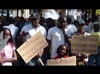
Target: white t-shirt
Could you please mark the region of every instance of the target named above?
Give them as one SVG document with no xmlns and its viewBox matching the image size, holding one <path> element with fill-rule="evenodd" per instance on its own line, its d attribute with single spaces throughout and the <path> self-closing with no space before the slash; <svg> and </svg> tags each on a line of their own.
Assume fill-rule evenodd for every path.
<svg viewBox="0 0 100 74">
<path fill-rule="evenodd" d="M 43 26 L 39 25 L 40 26 L 36 28 L 32 28 L 34 27 L 30 24 L 29 25 L 25 25 L 22 29 L 20 34 L 24 31 L 30 33 L 26 36 L 25 41 L 31 37 L 38 32 L 39 32 L 40 30 L 46 39 L 46 30 Z"/>
<path fill-rule="evenodd" d="M 90 30 L 88 26 L 86 24 L 84 27 L 85 32 L 91 33 L 90 32 Z"/>
<path fill-rule="evenodd" d="M 59 45 L 64 44 L 64 36 L 62 30 L 56 27 L 52 27 L 54 28 L 50 28 L 48 31 L 47 39 L 50 40 L 51 40 L 51 47 L 52 45 L 51 49 L 52 47 L 51 58 L 55 58 L 53 57 L 57 56 L 57 52 L 56 52 Z M 67 31 L 68 29 L 66 28 L 65 30 L 67 35 Z"/>
<path fill-rule="evenodd" d="M 88 26 L 89 28 L 90 33 L 91 32 L 93 28 L 93 25 L 92 24 L 94 23 L 90 22 Z"/>
<path fill-rule="evenodd" d="M 68 31 L 68 35 L 70 38 L 72 34 L 77 31 L 77 29 L 75 25 L 73 24 L 69 24 L 67 27 Z"/>
</svg>

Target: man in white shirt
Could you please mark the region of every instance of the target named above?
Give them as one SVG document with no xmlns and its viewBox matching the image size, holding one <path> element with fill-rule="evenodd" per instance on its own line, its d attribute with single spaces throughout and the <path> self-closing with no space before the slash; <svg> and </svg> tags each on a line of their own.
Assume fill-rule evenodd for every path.
<svg viewBox="0 0 100 74">
<path fill-rule="evenodd" d="M 24 26 L 22 29 L 20 34 L 21 34 L 22 37 L 23 35 L 22 39 L 24 42 L 34 35 L 35 34 L 40 31 L 41 31 L 45 38 L 46 38 L 46 29 L 42 26 L 39 24 L 40 20 L 40 15 L 37 13 L 33 13 L 30 18 L 31 22 L 30 24 Z M 37 61 L 37 58 L 36 57 L 32 59 L 28 64 L 28 65 L 33 66 L 35 66 Z M 42 53 L 39 53 L 40 58 L 41 57 L 43 53 L 44 49 L 43 51 L 40 52 Z"/>
<path fill-rule="evenodd" d="M 72 34 L 77 31 L 77 29 L 75 25 L 73 23 L 72 25 L 72 20 L 69 16 L 67 19 L 68 27 L 67 25 L 68 31 L 68 35 L 70 38 Z"/>
<path fill-rule="evenodd" d="M 66 44 L 67 45 L 68 44 L 65 39 L 64 34 L 64 32 L 67 36 L 67 30 L 69 30 L 65 27 L 68 26 L 66 24 L 66 20 L 63 20 L 65 19 L 61 17 L 61 18 L 58 19 L 58 25 L 54 27 L 49 29 L 48 32 L 47 36 L 47 40 L 49 44 L 49 46 L 47 48 L 48 51 L 47 52 L 51 59 L 57 56 L 57 48 L 62 44 Z M 50 47 L 52 49 L 50 54 Z M 67 38 L 66 38 L 67 40 L 69 39 Z"/>
</svg>

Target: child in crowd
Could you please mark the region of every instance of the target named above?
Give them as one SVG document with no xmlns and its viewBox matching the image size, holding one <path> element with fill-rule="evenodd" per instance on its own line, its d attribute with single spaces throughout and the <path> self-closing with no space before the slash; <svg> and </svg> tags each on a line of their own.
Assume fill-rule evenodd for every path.
<svg viewBox="0 0 100 74">
<path fill-rule="evenodd" d="M 2 50 L 1 48 L 0 54 L 2 58 L 2 66 L 13 66 L 13 62 L 18 60 L 17 59 L 17 58 L 15 50 L 15 46 L 12 38 L 11 31 L 9 29 L 5 28 L 3 28 L 3 39 L 8 38 L 6 37 L 10 36 L 10 38 L 7 42 L 4 48 Z"/>
<path fill-rule="evenodd" d="M 58 55 L 53 59 L 64 58 L 68 58 L 69 57 L 68 53 L 68 49 L 66 45 L 64 44 L 60 45 L 57 49 L 57 53 Z"/>
</svg>

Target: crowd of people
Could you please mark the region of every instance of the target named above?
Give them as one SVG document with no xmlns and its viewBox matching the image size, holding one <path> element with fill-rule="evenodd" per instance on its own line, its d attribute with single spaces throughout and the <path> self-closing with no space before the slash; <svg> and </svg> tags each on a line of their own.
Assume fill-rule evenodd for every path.
<svg viewBox="0 0 100 74">
<path fill-rule="evenodd" d="M 55 59 L 55 60 L 59 58 L 67 58 L 72 56 L 76 56 L 77 60 L 77 66 L 79 66 L 78 61 L 81 60 L 84 64 L 80 65 L 83 66 L 100 66 L 100 59 L 99 61 L 100 56 L 100 37 L 99 39 L 98 47 L 97 51 L 98 50 L 97 54 L 78 53 L 72 53 L 71 48 L 71 39 L 73 35 L 81 35 L 85 36 L 90 35 L 99 35 L 99 38 L 100 36 L 100 31 L 99 33 L 100 27 L 100 26 L 96 19 L 93 19 L 91 18 L 87 21 L 82 20 L 84 19 L 78 20 L 71 21 L 73 20 L 69 17 L 59 17 L 59 18 L 56 23 L 55 20 L 51 18 L 49 18 L 45 19 L 45 18 L 40 16 L 38 13 L 34 12 L 29 18 L 27 22 L 23 17 L 18 17 L 18 16 L 14 18 L 12 17 L 6 18 L 8 17 L 0 17 L 0 32 L 4 31 L 3 32 L 3 39 L 7 38 L 9 36 L 10 38 L 3 49 L 0 50 L 0 62 L 1 66 L 42 66 L 41 62 L 39 60 L 40 57 L 43 63 L 45 67 L 46 65 L 47 67 L 47 60 L 50 59 Z M 17 51 L 17 50 L 22 44 L 33 36 L 40 31 L 41 31 L 42 35 L 44 36 L 48 43 L 48 46 L 45 48 L 33 58 L 26 64 L 25 62 Z"/>
</svg>

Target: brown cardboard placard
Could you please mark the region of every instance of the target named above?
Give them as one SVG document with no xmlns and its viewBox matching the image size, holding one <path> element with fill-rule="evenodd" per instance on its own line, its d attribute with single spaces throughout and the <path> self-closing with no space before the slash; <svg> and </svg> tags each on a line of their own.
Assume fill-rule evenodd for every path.
<svg viewBox="0 0 100 74">
<path fill-rule="evenodd" d="M 76 66 L 76 56 L 71 56 L 71 57 L 60 59 L 53 59 L 47 60 L 47 66 Z"/>
<path fill-rule="evenodd" d="M 45 38 L 40 31 L 33 36 L 27 41 L 23 44 L 17 49 L 18 52 L 26 63 L 28 63 L 31 59 L 37 55 L 37 53 L 38 53 L 42 50 L 47 46 L 48 46 L 48 44 Z"/>
<path fill-rule="evenodd" d="M 72 38 L 71 47 L 71 51 L 74 53 L 82 53 L 93 54 L 97 54 L 98 43 L 99 39 L 98 41 L 99 37 L 98 35 L 88 35 L 85 37 L 82 35 L 73 35 Z"/>
</svg>

